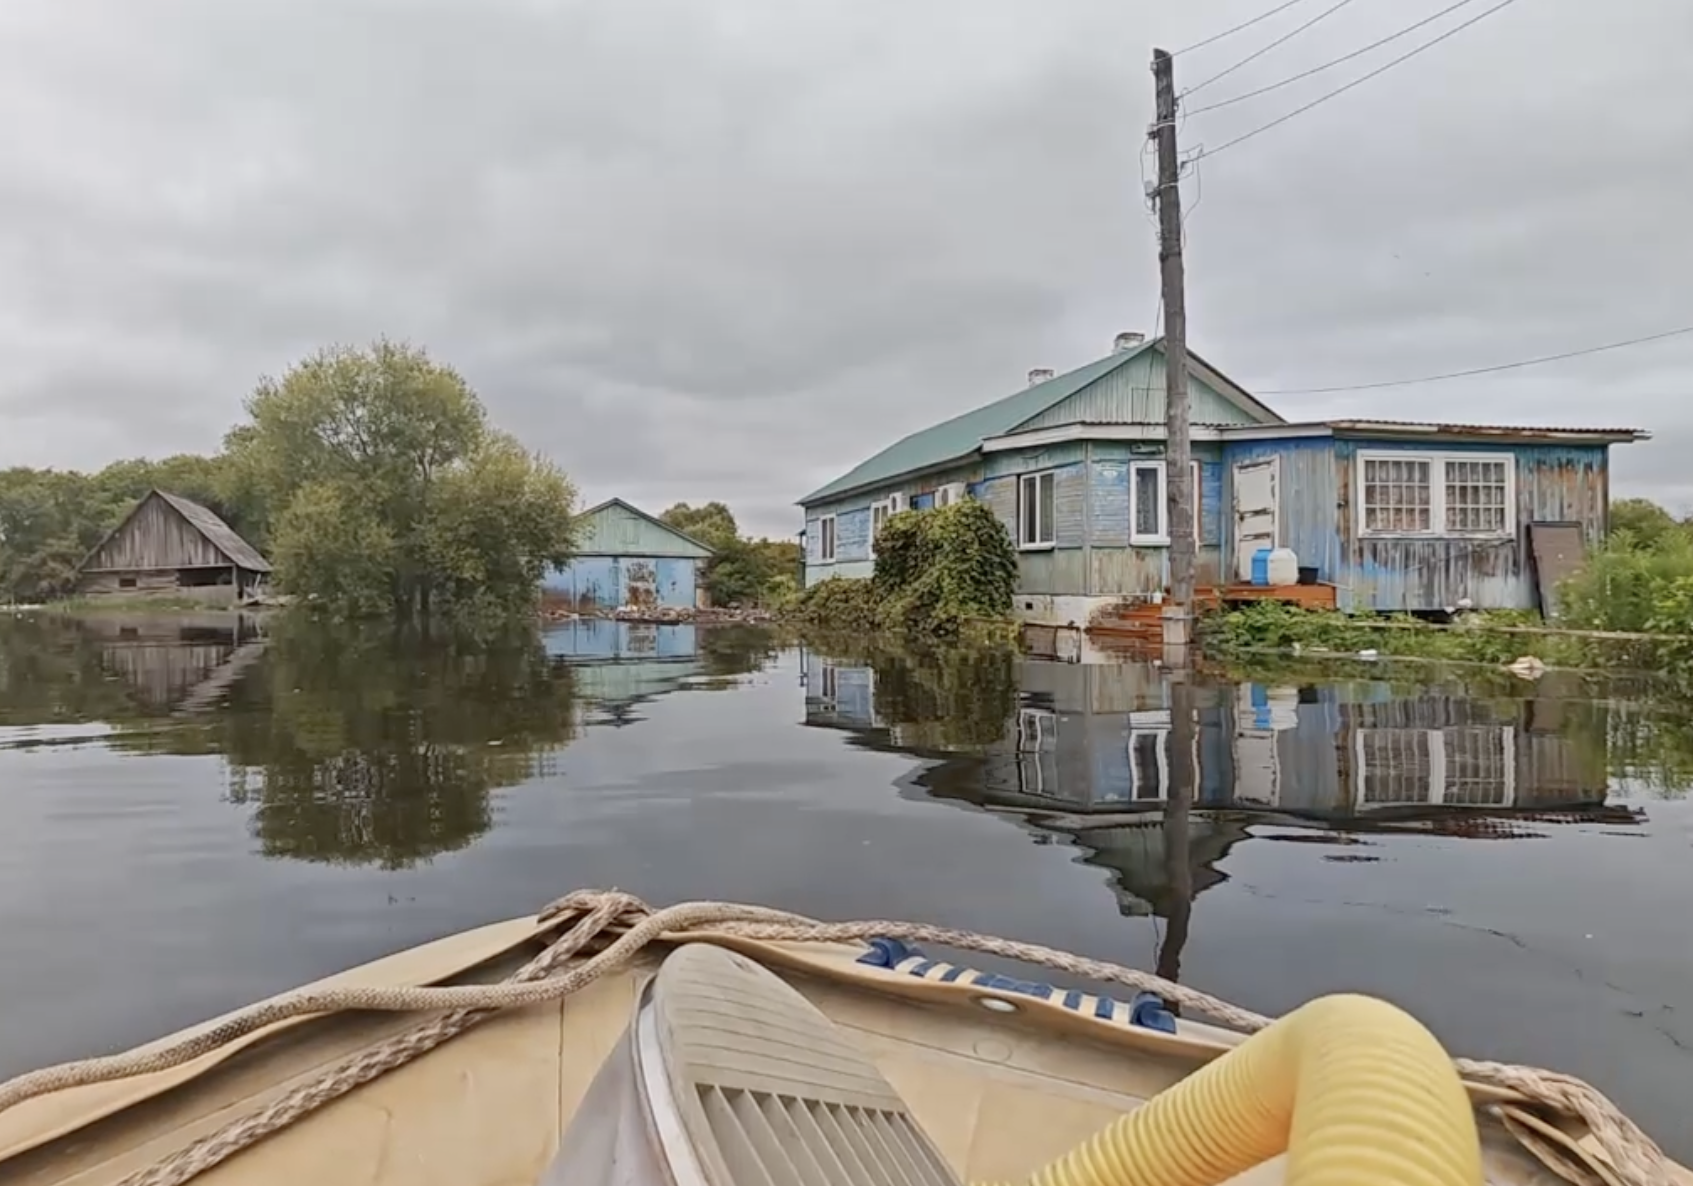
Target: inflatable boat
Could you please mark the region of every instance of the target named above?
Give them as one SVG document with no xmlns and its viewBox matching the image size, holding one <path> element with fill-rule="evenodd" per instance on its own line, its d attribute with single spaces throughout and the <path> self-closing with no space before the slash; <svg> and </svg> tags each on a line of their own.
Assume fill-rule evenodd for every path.
<svg viewBox="0 0 1693 1186">
<path fill-rule="evenodd" d="M 950 1186 L 955 1183 L 1037 1183 L 1041 1186 L 1438 1186 L 1693 1183 L 1690 1175 L 1590 1086 L 1553 1072 L 1452 1059 L 1416 1019 L 1380 999 L 1346 995 L 1318 998 L 1280 1019 L 1261 1018 L 1185 986 L 1038 946 L 902 922 L 823 923 L 761 908 L 697 902 L 655 911 L 617 891 L 582 891 L 533 916 L 487 926 L 390 956 L 127 1052 L 44 1069 L 0 1084 L 0 1180 L 14 1186 L 225 1186 Z M 971 965 L 1005 959 L 1044 968 L 1027 979 Z"/>
</svg>

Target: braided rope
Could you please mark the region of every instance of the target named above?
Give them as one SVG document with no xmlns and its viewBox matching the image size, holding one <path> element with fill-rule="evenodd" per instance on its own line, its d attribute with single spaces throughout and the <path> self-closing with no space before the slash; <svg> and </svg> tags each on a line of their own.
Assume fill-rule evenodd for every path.
<svg viewBox="0 0 1693 1186">
<path fill-rule="evenodd" d="M 426 1053 L 498 1011 L 560 1000 L 630 963 L 643 948 L 664 936 L 704 930 L 764 941 L 839 942 L 886 936 L 1022 961 L 1078 977 L 1157 993 L 1168 1001 L 1249 1034 L 1265 1027 L 1272 1019 L 1156 975 L 1030 943 L 941 927 L 888 920 L 830 924 L 768 908 L 710 901 L 679 904 L 656 912 L 635 896 L 614 891 L 576 891 L 547 906 L 538 917 L 541 924 L 561 927 L 560 937 L 503 983 L 473 986 L 321 989 L 292 993 L 236 1013 L 217 1026 L 157 1048 L 77 1061 L 31 1072 L 0 1084 L 0 1111 L 51 1092 L 165 1070 L 193 1060 L 261 1028 L 298 1016 L 353 1010 L 442 1014 L 333 1065 L 314 1079 L 123 1180 L 122 1186 L 179 1186 L 258 1141 L 367 1082 Z M 1672 1180 L 1669 1161 L 1656 1144 L 1604 1095 L 1580 1079 L 1547 1070 L 1457 1058 L 1458 1073 L 1473 1082 L 1511 1091 L 1545 1108 L 1583 1120 L 1624 1186 L 1659 1186 Z M 621 931 L 605 949 L 584 960 L 576 959 L 595 938 Z"/>
</svg>

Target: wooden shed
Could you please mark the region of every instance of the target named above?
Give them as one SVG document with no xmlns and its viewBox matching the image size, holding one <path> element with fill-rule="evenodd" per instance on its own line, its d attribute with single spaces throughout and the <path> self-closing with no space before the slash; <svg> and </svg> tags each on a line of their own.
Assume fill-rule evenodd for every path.
<svg viewBox="0 0 1693 1186">
<path fill-rule="evenodd" d="M 189 597 L 211 603 L 233 604 L 252 596 L 272 572 L 267 560 L 213 511 L 187 498 L 155 489 L 93 550 L 80 567 L 76 587 L 77 594 L 90 597 L 157 596 Z"/>
</svg>

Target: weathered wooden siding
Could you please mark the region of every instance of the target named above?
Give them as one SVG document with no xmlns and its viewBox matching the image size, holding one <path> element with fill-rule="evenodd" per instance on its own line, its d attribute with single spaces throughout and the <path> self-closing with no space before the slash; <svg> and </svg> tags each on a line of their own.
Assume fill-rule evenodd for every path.
<svg viewBox="0 0 1693 1186">
<path fill-rule="evenodd" d="M 581 613 L 626 606 L 690 608 L 696 606 L 698 559 L 668 556 L 586 555 L 580 555 L 563 568 L 551 570 L 543 577 L 543 593 L 548 599 L 563 600 Z"/>
<path fill-rule="evenodd" d="M 1537 604 L 1525 540 L 1527 524 L 1532 521 L 1579 522 L 1591 548 L 1602 541 L 1606 514 L 1608 451 L 1604 446 L 1517 445 L 1359 440 L 1347 439 L 1333 442 L 1339 496 L 1338 543 L 1346 568 L 1341 605 L 1350 608 L 1417 611 L 1443 609 L 1468 597 L 1477 608 L 1531 608 Z M 1516 532 L 1506 539 L 1364 537 L 1359 530 L 1355 504 L 1359 450 L 1490 454 L 1509 453 L 1515 456 Z"/>
<path fill-rule="evenodd" d="M 1319 580 L 1338 583 L 1342 572 L 1343 555 L 1337 530 L 1340 494 L 1337 485 L 1333 441 L 1328 438 L 1293 438 L 1284 440 L 1224 442 L 1216 501 L 1219 524 L 1220 564 L 1232 579 L 1235 536 L 1233 505 L 1233 471 L 1236 464 L 1274 458 L 1280 461 L 1278 492 L 1278 545 L 1293 549 L 1302 565 L 1317 565 Z"/>
<path fill-rule="evenodd" d="M 1079 423 L 1163 425 L 1166 421 L 1165 360 L 1161 351 L 1150 349 L 1124 366 L 1116 369 L 1018 427 L 1019 432 Z M 1209 425 L 1258 423 L 1257 419 L 1234 404 L 1197 376 L 1190 376 L 1189 388 L 1193 423 Z"/>
<path fill-rule="evenodd" d="M 117 571 L 87 572 L 77 581 L 76 591 L 79 595 L 92 598 L 165 597 L 196 601 L 208 605 L 234 605 L 239 598 L 239 590 L 233 582 L 213 585 L 179 585 L 178 569 L 148 571 Z"/>
<path fill-rule="evenodd" d="M 85 572 L 124 570 L 152 570 L 228 566 L 231 562 L 195 527 L 157 495 L 149 495 L 114 536 L 103 544 L 83 567 Z"/>
<path fill-rule="evenodd" d="M 583 518 L 576 550 L 583 556 L 678 557 L 705 559 L 711 555 L 710 550 L 616 502 L 602 506 Z"/>
</svg>

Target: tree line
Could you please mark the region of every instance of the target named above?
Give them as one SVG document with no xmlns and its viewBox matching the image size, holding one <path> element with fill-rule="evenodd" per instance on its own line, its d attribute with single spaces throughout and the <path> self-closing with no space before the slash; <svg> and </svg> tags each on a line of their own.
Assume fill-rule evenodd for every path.
<svg viewBox="0 0 1693 1186">
<path fill-rule="evenodd" d="M 261 379 L 215 455 L 119 461 L 93 473 L 19 467 L 0 472 L 0 592 L 15 600 L 47 600 L 71 591 L 81 562 L 151 488 L 163 489 L 207 504 L 272 561 L 277 585 L 328 615 L 348 618 L 387 614 L 399 619 L 479 618 L 531 607 L 544 569 L 568 560 L 573 537 L 575 489 L 560 469 L 489 424 L 483 402 L 460 374 L 417 348 L 383 339 L 366 348 L 328 347 L 295 365 L 279 378 Z"/>
</svg>

